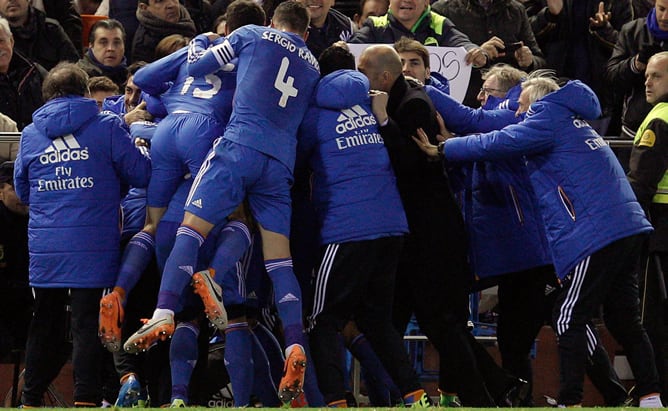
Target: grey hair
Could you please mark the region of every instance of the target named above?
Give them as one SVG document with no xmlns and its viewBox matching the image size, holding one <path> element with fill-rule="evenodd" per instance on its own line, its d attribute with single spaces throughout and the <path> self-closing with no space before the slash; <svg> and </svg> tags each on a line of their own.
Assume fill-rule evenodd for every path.
<svg viewBox="0 0 668 411">
<path fill-rule="evenodd" d="M 5 17 L 0 17 L 0 27 L 9 37 L 13 37 L 10 26 L 7 19 L 3 18 Z"/>
<path fill-rule="evenodd" d="M 505 93 L 518 84 L 524 79 L 528 77 L 527 73 L 514 67 L 504 63 L 498 63 L 482 73 L 482 79 L 485 80 L 492 76 L 496 76 L 498 87 Z"/>
<path fill-rule="evenodd" d="M 529 104 L 531 104 L 548 94 L 559 89 L 560 88 L 556 80 L 555 73 L 553 70 L 543 69 L 536 70 L 530 74 L 526 80 L 522 84 L 522 89 L 526 91 Z"/>
</svg>

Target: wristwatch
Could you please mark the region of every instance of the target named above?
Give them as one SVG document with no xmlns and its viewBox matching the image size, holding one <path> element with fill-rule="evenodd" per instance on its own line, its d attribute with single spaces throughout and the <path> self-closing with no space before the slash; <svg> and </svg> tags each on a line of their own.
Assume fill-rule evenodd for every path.
<svg viewBox="0 0 668 411">
<path fill-rule="evenodd" d="M 444 157 L 444 147 L 445 141 L 442 141 L 438 143 L 437 148 L 437 153 L 439 157 Z"/>
</svg>

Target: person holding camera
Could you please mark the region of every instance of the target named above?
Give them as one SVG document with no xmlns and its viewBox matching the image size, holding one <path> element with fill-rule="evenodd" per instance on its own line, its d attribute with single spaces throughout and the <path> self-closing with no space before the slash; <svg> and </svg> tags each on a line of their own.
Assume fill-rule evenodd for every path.
<svg viewBox="0 0 668 411">
<path fill-rule="evenodd" d="M 638 129 L 652 107 L 646 100 L 645 93 L 645 70 L 650 57 L 659 52 L 668 50 L 668 0 L 656 0 L 655 5 L 647 17 L 634 20 L 622 26 L 614 49 L 606 67 L 606 76 L 609 83 L 614 85 L 624 95 L 623 99 L 625 103 L 622 118 L 620 138 L 628 140 L 633 140 Z M 627 159 L 622 162 L 623 167 L 628 168 Z"/>
<path fill-rule="evenodd" d="M 535 38 L 524 7 L 518 2 L 514 0 L 494 0 L 485 2 L 476 0 L 439 0 L 432 6 L 434 11 L 447 17 L 452 20 L 458 29 L 468 36 L 472 42 L 480 45 L 488 57 L 487 67 L 499 63 L 505 63 L 527 72 L 532 70 L 546 67 L 546 62 Z M 472 71 L 468 89 L 463 104 L 475 108 L 479 106 L 477 96 L 483 84 L 480 70 Z"/>
</svg>

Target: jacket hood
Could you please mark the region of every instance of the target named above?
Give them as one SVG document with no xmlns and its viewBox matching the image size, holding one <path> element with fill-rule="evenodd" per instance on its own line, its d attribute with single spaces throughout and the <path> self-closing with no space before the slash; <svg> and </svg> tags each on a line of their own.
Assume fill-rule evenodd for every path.
<svg viewBox="0 0 668 411">
<path fill-rule="evenodd" d="M 316 90 L 316 103 L 319 107 L 336 110 L 344 109 L 369 100 L 369 83 L 367 77 L 363 74 L 357 71 L 351 70 L 338 70 L 323 77 L 318 84 Z"/>
<path fill-rule="evenodd" d="M 97 105 L 94 100 L 79 96 L 69 95 L 64 97 L 60 97 L 49 101 L 33 113 L 33 121 L 36 128 L 43 134 L 53 139 L 64 135 L 73 133 L 92 118 L 99 114 Z"/>
<path fill-rule="evenodd" d="M 534 104 L 539 104 L 544 101 L 562 106 L 583 119 L 588 120 L 598 119 L 602 113 L 600 103 L 596 95 L 590 87 L 583 83 L 577 80 L 572 80 L 558 90 L 550 93 Z"/>
</svg>

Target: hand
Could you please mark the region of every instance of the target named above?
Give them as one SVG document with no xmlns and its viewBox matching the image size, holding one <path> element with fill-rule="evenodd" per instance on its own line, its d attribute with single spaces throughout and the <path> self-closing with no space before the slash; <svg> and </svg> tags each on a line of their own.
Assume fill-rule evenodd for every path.
<svg viewBox="0 0 668 411">
<path fill-rule="evenodd" d="M 439 127 L 439 132 L 436 136 L 437 141 L 442 142 L 447 140 L 448 139 L 453 137 L 453 134 L 449 132 L 449 131 L 446 127 L 443 119 L 439 112 L 436 113 L 436 117 Z"/>
<path fill-rule="evenodd" d="M 137 137 L 139 138 L 135 138 L 134 142 L 135 146 L 140 147 L 150 147 L 150 146 L 147 139 L 141 138 Z"/>
<path fill-rule="evenodd" d="M 549 12 L 553 15 L 555 15 L 555 16 L 560 14 L 563 8 L 563 0 L 547 0 L 547 4 Z"/>
<path fill-rule="evenodd" d="M 506 54 L 501 52 L 505 47 L 503 40 L 495 36 L 494 36 L 481 45 L 481 47 L 485 53 L 486 53 L 490 60 L 494 60 L 500 57 L 506 56 L 504 55 Z"/>
<path fill-rule="evenodd" d="M 602 0 L 599 4 L 597 13 L 589 19 L 591 28 L 601 28 L 607 25 L 611 18 L 611 12 L 605 12 L 604 2 Z"/>
<path fill-rule="evenodd" d="M 532 52 L 530 48 L 526 46 L 522 46 L 522 47 L 515 51 L 514 56 L 520 68 L 526 68 L 530 67 L 533 63 L 533 56 Z"/>
<path fill-rule="evenodd" d="M 203 33 L 209 40 L 209 42 L 212 42 L 217 39 L 221 37 L 219 34 L 212 32 L 205 32 L 207 33 Z"/>
<path fill-rule="evenodd" d="M 430 143 L 427 135 L 422 128 L 418 128 L 417 132 L 419 139 L 412 135 L 411 137 L 417 144 L 420 149 L 426 154 L 430 157 L 438 157 L 439 155 L 437 146 Z"/>
<path fill-rule="evenodd" d="M 146 110 L 146 103 L 147 102 L 143 101 L 129 112 L 125 114 L 124 118 L 125 122 L 129 125 L 137 121 L 141 121 L 152 120 L 153 116 Z"/>
<path fill-rule="evenodd" d="M 384 123 L 388 120 L 388 115 L 386 110 L 387 104 L 389 97 L 388 93 L 382 91 L 376 90 L 370 90 L 369 95 L 371 98 L 372 107 L 372 111 L 377 121 L 379 126 Z"/>
<path fill-rule="evenodd" d="M 488 57 L 485 51 L 481 47 L 477 47 L 472 49 L 467 52 L 465 58 L 466 64 L 472 64 L 474 68 L 478 68 L 482 67 L 486 65 L 488 60 Z"/>
</svg>

